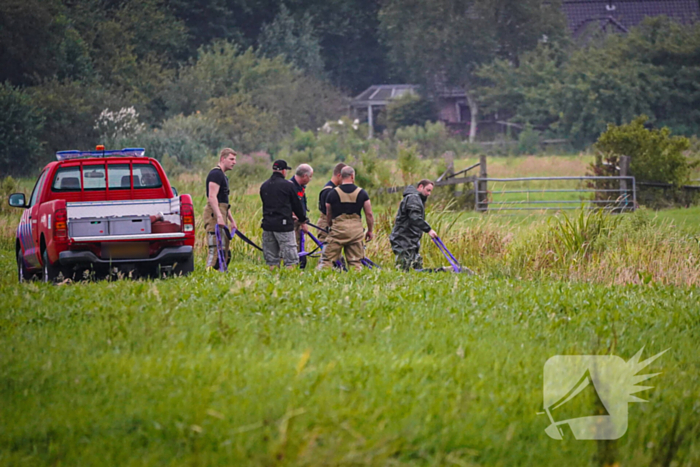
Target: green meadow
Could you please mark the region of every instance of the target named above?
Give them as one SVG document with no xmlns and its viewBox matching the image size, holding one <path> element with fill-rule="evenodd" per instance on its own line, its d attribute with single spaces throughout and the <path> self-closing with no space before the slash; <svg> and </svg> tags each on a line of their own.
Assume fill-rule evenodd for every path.
<svg viewBox="0 0 700 467">
<path fill-rule="evenodd" d="M 315 258 L 307 270 L 266 271 L 260 254 L 238 240 L 233 243 L 233 259 L 229 274 L 203 270 L 204 243 L 198 240 L 196 271 L 191 276 L 156 280 L 102 280 L 58 284 L 17 283 L 13 238 L 18 212 L 6 211 L 0 216 L 3 237 L 0 250 L 0 465 L 60 465 L 445 466 L 700 466 L 700 305 L 700 225 L 698 208 L 640 212 L 618 216 L 580 211 L 563 214 L 481 214 L 461 210 L 437 197 L 429 203 L 428 218 L 456 256 L 478 275 L 394 272 L 388 238 L 399 195 L 376 197 L 377 238 L 367 245 L 367 256 L 384 266 L 381 270 L 345 273 L 314 270 Z M 668 350 L 640 374 L 660 374 L 641 384 L 652 387 L 635 395 L 649 402 L 630 404 L 627 434 L 613 441 L 553 440 L 544 431 L 551 421 L 543 413 L 543 366 L 554 355 L 617 355 L 627 361 L 643 348 L 642 360 Z M 242 232 L 259 241 L 260 206 L 254 186 L 234 196 L 234 212 Z M 601 409 L 588 395 L 572 399 L 565 408 L 568 418 L 596 414 Z M 429 267 L 448 265 L 434 246 L 424 240 L 422 253 Z M 204 202 L 195 179 L 176 179 L 180 192 L 194 192 L 200 213 Z M 319 175 L 310 188 L 311 199 L 325 180 Z"/>
<path fill-rule="evenodd" d="M 38 283 L 16 286 L 11 252 L 3 252 L 0 376 L 0 462 L 7 465 L 601 465 L 602 454 L 623 465 L 650 465 L 670 452 L 675 465 L 696 465 L 700 460 L 697 401 L 700 396 L 700 360 L 697 349 L 700 315 L 696 288 L 653 285 L 610 287 L 597 284 L 506 279 L 447 274 L 402 274 L 391 271 L 351 273 L 285 271 L 272 274 L 255 264 L 237 263 L 227 275 L 199 270 L 192 277 L 155 281 L 121 281 L 52 286 Z M 542 414 L 542 367 L 549 357 L 561 354 L 615 354 L 627 360 L 644 347 L 644 358 L 670 348 L 648 371 L 660 374 L 640 396 L 650 402 L 629 405 L 629 430 L 621 440 L 606 442 L 549 439 L 544 431 L 549 421 Z M 574 402 L 582 415 L 594 409 L 585 401 Z"/>
</svg>

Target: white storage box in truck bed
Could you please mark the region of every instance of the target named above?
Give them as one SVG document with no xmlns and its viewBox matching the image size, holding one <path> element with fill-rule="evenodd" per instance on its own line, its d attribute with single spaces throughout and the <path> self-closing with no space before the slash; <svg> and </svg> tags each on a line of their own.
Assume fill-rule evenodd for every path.
<svg viewBox="0 0 700 467">
<path fill-rule="evenodd" d="M 73 241 L 85 242 L 117 240 L 140 240 L 185 237 L 182 232 L 161 233 L 153 234 L 151 230 L 151 216 L 162 216 L 162 220 L 180 225 L 180 202 L 179 197 L 170 199 L 85 202 L 67 203 L 67 211 L 69 235 Z"/>
</svg>

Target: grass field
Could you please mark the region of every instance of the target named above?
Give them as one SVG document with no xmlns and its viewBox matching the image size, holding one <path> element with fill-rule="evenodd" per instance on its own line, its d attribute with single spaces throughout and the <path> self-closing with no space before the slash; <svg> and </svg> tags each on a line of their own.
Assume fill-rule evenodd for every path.
<svg viewBox="0 0 700 467">
<path fill-rule="evenodd" d="M 38 283 L 16 287 L 11 253 L 1 253 L 3 309 L 0 319 L 0 421 L 0 462 L 6 465 L 600 465 L 600 451 L 623 465 L 697 465 L 700 460 L 698 399 L 700 395 L 697 289 L 666 286 L 629 286 L 610 289 L 602 285 L 395 273 L 342 274 L 292 271 L 272 274 L 250 264 L 236 264 L 228 275 L 198 271 L 193 277 L 152 282 L 134 281 L 106 282 L 54 287 Z M 671 348 L 649 371 L 663 373 L 651 383 L 647 404 L 631 404 L 628 435 L 615 442 L 555 441 L 545 436 L 546 418 L 535 414 L 542 410 L 542 364 L 556 354 L 616 354 L 628 359 L 645 345 L 645 357 Z M 675 446 L 674 464 L 652 464 Z M 575 407 L 586 413 L 593 408 L 580 400 Z"/>
<path fill-rule="evenodd" d="M 0 425 L 0 465 L 120 465 L 567 466 L 700 466 L 700 305 L 700 225 L 698 208 L 608 216 L 577 212 L 566 215 L 461 213 L 440 203 L 430 204 L 428 217 L 455 254 L 479 275 L 400 273 L 393 271 L 387 238 L 399 195 L 377 200 L 377 239 L 366 246 L 369 257 L 385 266 L 381 271 L 342 274 L 331 271 L 266 271 L 259 255 L 241 242 L 234 243 L 232 269 L 226 274 L 203 270 L 204 244 L 198 240 L 196 272 L 189 277 L 156 281 L 128 280 L 49 285 L 36 282 L 17 285 L 12 238 L 17 212 L 0 215 Z M 550 422 L 543 412 L 543 366 L 551 356 L 583 354 L 617 355 L 627 360 L 643 348 L 643 359 L 670 349 L 642 373 L 662 373 L 643 384 L 654 387 L 636 395 L 650 402 L 629 404 L 629 428 L 619 441 L 552 440 L 543 432 Z M 234 212 L 243 232 L 259 240 L 259 205 L 254 188 L 235 197 Z M 586 395 L 567 403 L 568 416 L 591 415 L 601 408 Z M 428 266 L 446 265 L 435 248 L 424 241 L 423 252 Z M 177 179 L 179 191 L 196 193 L 197 175 Z M 316 178 L 309 198 L 324 181 Z M 195 201 L 200 212 L 204 201 L 200 194 Z"/>
</svg>

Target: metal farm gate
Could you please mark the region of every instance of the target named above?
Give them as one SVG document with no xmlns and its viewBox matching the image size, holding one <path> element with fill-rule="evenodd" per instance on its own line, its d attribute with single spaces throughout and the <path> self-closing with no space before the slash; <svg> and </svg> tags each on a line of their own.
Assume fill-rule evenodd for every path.
<svg viewBox="0 0 700 467">
<path fill-rule="evenodd" d="M 536 177 L 498 178 L 476 177 L 474 185 L 476 211 L 484 212 L 513 211 L 528 211 L 577 209 L 583 206 L 590 209 L 608 209 L 614 212 L 630 212 L 636 209 L 636 182 L 633 176 L 562 176 L 558 177 Z"/>
</svg>

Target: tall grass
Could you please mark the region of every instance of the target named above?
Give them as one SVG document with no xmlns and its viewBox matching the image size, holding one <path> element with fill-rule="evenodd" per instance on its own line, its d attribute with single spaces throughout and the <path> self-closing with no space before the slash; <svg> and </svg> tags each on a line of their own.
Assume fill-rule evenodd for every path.
<svg viewBox="0 0 700 467">
<path fill-rule="evenodd" d="M 400 195 L 376 198 L 377 238 L 366 246 L 368 256 L 385 266 L 381 271 L 342 274 L 331 271 L 266 270 L 259 253 L 236 239 L 233 243 L 233 261 L 228 275 L 202 269 L 205 250 L 200 216 L 205 203 L 198 174 L 183 174 L 173 180 L 180 191 L 194 193 L 198 220 L 196 273 L 186 278 L 53 285 L 16 282 L 12 240 L 20 211 L 11 209 L 0 216 L 3 237 L 0 256 L 0 465 L 320 465 L 619 466 L 700 465 L 698 322 L 697 289 L 700 228 L 679 229 L 673 221 L 652 217 L 645 211 L 617 216 L 586 211 L 551 219 L 541 216 L 522 218 L 457 212 L 452 205 L 428 204 L 428 218 L 457 257 L 480 275 L 396 273 L 388 240 Z M 653 367 L 653 389 L 640 394 L 649 404 L 630 404 L 628 433 L 620 440 L 597 444 L 576 440 L 552 441 L 543 432 L 549 423 L 542 415 L 542 367 L 550 356 L 567 354 L 613 354 L 628 359 L 645 345 L 644 357 L 671 348 Z M 240 228 L 254 240 L 260 240 L 260 202 L 254 185 L 235 187 L 232 210 Z M 425 238 L 422 249 L 427 267 L 446 264 L 436 248 Z M 570 408 L 583 414 L 592 407 L 577 399 Z M 318 186 L 308 193 L 312 209 Z"/>
<path fill-rule="evenodd" d="M 620 215 L 582 209 L 569 214 L 542 215 L 537 214 L 521 219 L 495 213 L 484 215 L 461 211 L 455 203 L 437 199 L 427 202 L 427 218 L 455 256 L 466 266 L 487 277 L 507 277 L 529 279 L 548 278 L 614 284 L 635 284 L 656 283 L 680 285 L 700 285 L 700 225 L 691 224 L 681 229 L 672 212 L 653 217 L 646 210 Z M 388 268 L 393 268 L 394 260 L 388 240 L 401 195 L 383 195 L 373 199 L 376 224 L 376 238 L 365 245 L 368 257 Z M 259 244 L 261 237 L 261 203 L 257 192 L 259 183 L 232 185 L 232 211 L 240 230 Z M 202 258 L 207 252 L 201 214 L 206 202 L 202 188 L 204 175 L 188 173 L 173 177 L 172 183 L 183 193 L 193 194 L 197 220 L 196 254 Z M 0 248 L 11 250 L 14 246 L 14 235 L 21 211 L 9 207 L 0 212 Z M 260 253 L 237 239 L 232 244 L 233 261 L 251 261 L 256 264 L 262 264 Z M 424 237 L 421 251 L 427 267 L 446 265 L 446 261 L 428 237 Z M 308 190 L 310 217 L 314 223 L 320 217 L 316 207 L 318 191 L 325 180 L 321 174 Z"/>
</svg>

